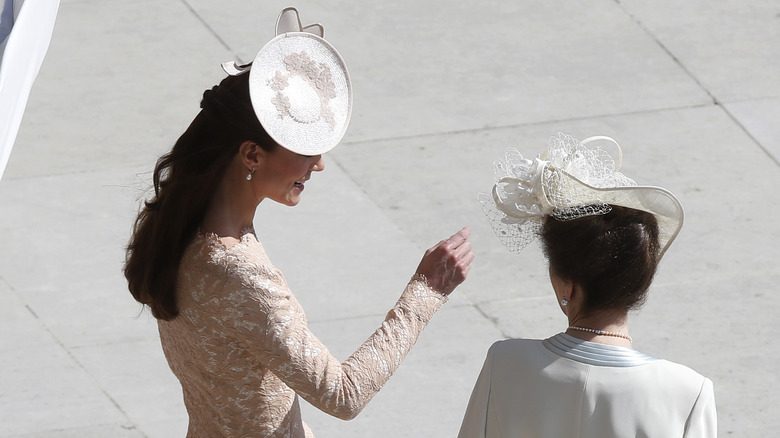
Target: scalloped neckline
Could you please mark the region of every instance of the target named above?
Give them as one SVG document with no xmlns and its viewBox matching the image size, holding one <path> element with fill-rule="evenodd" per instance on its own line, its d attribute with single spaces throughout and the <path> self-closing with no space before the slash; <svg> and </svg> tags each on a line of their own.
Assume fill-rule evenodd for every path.
<svg viewBox="0 0 780 438">
<path fill-rule="evenodd" d="M 201 238 L 218 246 L 224 251 L 228 251 L 240 245 L 245 245 L 251 242 L 251 239 L 257 240 L 254 227 L 250 226 L 241 229 L 240 233 L 240 237 L 236 239 L 230 236 L 220 236 L 213 232 L 205 232 L 199 229 L 196 234 L 196 237 Z M 228 246 L 222 239 L 224 238 L 229 238 L 236 241 Z"/>
</svg>

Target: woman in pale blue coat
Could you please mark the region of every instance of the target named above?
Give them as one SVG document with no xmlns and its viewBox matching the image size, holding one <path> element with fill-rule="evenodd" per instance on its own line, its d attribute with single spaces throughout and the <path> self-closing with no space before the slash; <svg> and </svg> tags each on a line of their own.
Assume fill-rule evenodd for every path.
<svg viewBox="0 0 780 438">
<path fill-rule="evenodd" d="M 679 202 L 669 191 L 656 187 L 642 187 L 616 170 L 619 166 L 604 149 L 585 146 L 599 138 L 586 139 L 582 143 L 561 133 L 552 139 L 549 150 L 535 160 L 526 160 L 516 151 L 509 151 L 505 162 L 496 164 L 497 180 L 492 194 L 480 198 L 499 238 L 515 253 L 536 237 L 540 235 L 543 251 L 548 259 L 551 284 L 569 326 L 563 332 L 544 340 L 512 339 L 493 343 L 478 377 L 458 437 L 553 437 L 557 438 L 658 437 L 715 437 L 717 429 L 713 382 L 685 366 L 634 351 L 628 328 L 628 312 L 642 306 L 660 259 L 682 226 L 683 212 Z"/>
</svg>

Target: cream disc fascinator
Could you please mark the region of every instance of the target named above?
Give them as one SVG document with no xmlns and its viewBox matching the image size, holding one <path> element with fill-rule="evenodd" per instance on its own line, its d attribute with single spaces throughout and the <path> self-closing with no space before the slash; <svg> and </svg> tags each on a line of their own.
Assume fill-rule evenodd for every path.
<svg viewBox="0 0 780 438">
<path fill-rule="evenodd" d="M 255 112 L 264 129 L 280 145 L 293 152 L 304 155 L 319 155 L 335 147 L 344 136 L 351 116 L 352 100 L 351 82 L 345 63 L 335 48 L 323 38 L 324 30 L 320 23 L 303 27 L 296 8 L 286 8 L 281 12 L 276 25 L 276 36 L 260 50 L 251 65 L 237 66 L 235 62 L 222 63 L 227 74 L 236 75 L 249 72 L 250 97 Z"/>
<path fill-rule="evenodd" d="M 620 146 L 612 138 L 601 136 L 591 137 L 580 142 L 568 135 L 559 133 L 550 139 L 548 150 L 534 159 L 525 158 L 515 149 L 507 150 L 504 161 L 494 162 L 495 184 L 490 194 L 480 194 L 478 198 L 497 236 L 510 251 L 518 253 L 536 238 L 546 216 L 552 216 L 559 220 L 570 220 L 586 216 L 605 214 L 611 211 L 611 206 L 616 205 L 644 211 L 654 215 L 659 224 L 659 260 L 682 228 L 684 214 L 682 206 L 676 197 L 666 189 L 652 186 L 638 186 L 635 181 L 619 172 L 622 156 Z M 606 142 L 614 146 L 619 154 L 617 162 L 606 150 L 599 147 L 589 147 L 592 142 Z"/>
</svg>

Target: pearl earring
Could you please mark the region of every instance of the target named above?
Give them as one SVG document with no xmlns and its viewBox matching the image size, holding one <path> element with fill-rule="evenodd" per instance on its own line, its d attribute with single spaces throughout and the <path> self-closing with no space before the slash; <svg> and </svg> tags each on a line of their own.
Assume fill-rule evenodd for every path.
<svg viewBox="0 0 780 438">
<path fill-rule="evenodd" d="M 569 302 L 566 298 L 562 298 L 561 301 L 561 305 L 565 307 L 567 306 Z"/>
<path fill-rule="evenodd" d="M 246 178 L 247 181 L 251 181 L 252 179 L 252 175 L 255 169 L 253 167 L 247 175 Z"/>
</svg>

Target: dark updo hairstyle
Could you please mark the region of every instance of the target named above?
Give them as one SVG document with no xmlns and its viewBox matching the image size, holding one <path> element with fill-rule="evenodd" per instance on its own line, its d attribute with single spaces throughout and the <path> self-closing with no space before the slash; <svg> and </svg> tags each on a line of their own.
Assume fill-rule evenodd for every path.
<svg viewBox="0 0 780 438">
<path fill-rule="evenodd" d="M 584 302 L 582 311 L 586 314 L 607 310 L 635 310 L 642 306 L 646 298 L 646 294 L 656 271 L 659 253 L 658 226 L 656 218 L 651 213 L 619 206 L 613 206 L 608 214 L 582 217 L 577 219 L 561 221 L 551 217 L 546 218 L 541 231 L 543 250 L 549 261 L 551 272 L 562 279 L 572 281 L 584 291 Z"/>
<path fill-rule="evenodd" d="M 149 306 L 154 317 L 169 321 L 178 315 L 176 288 L 179 263 L 186 247 L 196 234 L 205 214 L 208 205 L 228 166 L 237 154 L 242 143 L 250 140 L 269 152 L 276 144 L 267 134 L 256 117 L 250 101 L 248 80 L 249 74 L 226 77 L 218 86 L 204 92 L 200 112 L 168 153 L 158 159 L 153 174 L 154 196 L 145 202 L 135 222 L 132 235 L 127 246 L 124 273 L 133 297 L 139 302 Z"/>
</svg>

